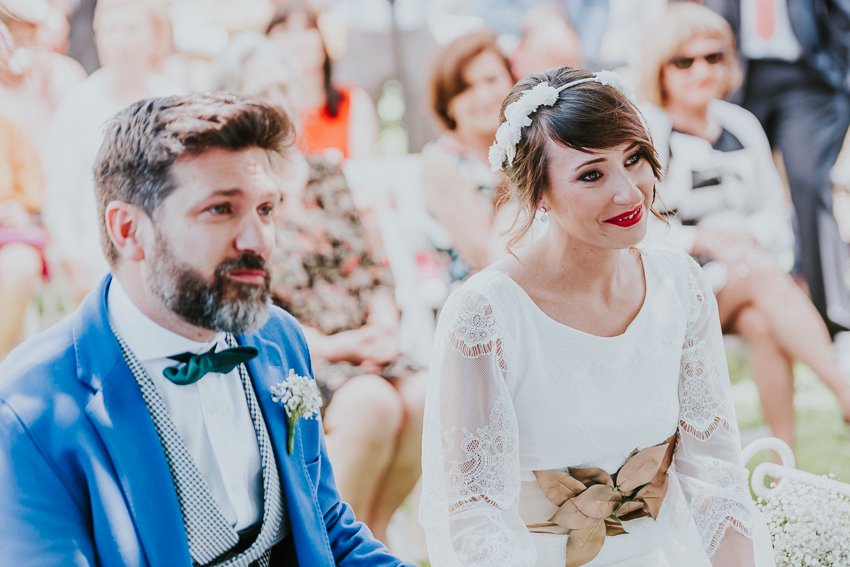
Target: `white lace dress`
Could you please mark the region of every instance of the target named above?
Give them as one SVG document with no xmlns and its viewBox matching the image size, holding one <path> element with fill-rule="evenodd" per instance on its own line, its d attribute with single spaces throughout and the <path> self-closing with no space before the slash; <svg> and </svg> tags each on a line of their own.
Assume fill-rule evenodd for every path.
<svg viewBox="0 0 850 567">
<path fill-rule="evenodd" d="M 451 295 L 439 320 L 427 398 L 423 444 L 423 492 L 420 519 L 426 531 L 429 557 L 433 567 L 478 566 L 565 566 L 567 535 L 530 533 L 526 526 L 546 522 L 558 509 L 542 492 L 532 471 L 594 466 L 614 474 L 634 450 L 655 446 L 678 434 L 668 490 L 656 521 L 648 517 L 626 523 L 627 534 L 606 537 L 601 552 L 586 566 L 710 567 L 710 560 L 724 545 L 724 536 L 734 530 L 752 540 L 757 567 L 774 565 L 767 528 L 752 501 L 747 485 L 748 472 L 740 463 L 740 445 L 715 299 L 700 267 L 685 253 L 671 249 L 642 248 L 647 293 L 639 313 L 623 334 L 613 337 L 594 336 L 563 325 L 549 318 L 507 274 L 494 271 L 481 271 Z"/>
</svg>

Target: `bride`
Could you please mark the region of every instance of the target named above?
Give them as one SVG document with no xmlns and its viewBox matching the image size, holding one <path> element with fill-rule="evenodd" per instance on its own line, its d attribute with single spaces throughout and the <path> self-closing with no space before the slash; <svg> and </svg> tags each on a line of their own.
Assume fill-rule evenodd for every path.
<svg viewBox="0 0 850 567">
<path fill-rule="evenodd" d="M 623 566 L 773 566 L 768 532 L 749 495 L 747 470 L 741 465 L 739 440 L 715 298 L 701 268 L 683 252 L 635 245 L 643 239 L 661 170 L 654 149 L 626 87 L 613 72 L 592 73 L 564 67 L 528 76 L 515 86 L 503 104 L 503 121 L 491 152 L 491 163 L 510 177 L 517 202 L 527 216 L 515 239 L 529 230 L 536 214 L 549 222 L 546 233 L 529 245 L 472 277 L 450 297 L 440 318 L 428 392 L 423 443 L 423 494 L 420 514 L 432 566 Z"/>
</svg>

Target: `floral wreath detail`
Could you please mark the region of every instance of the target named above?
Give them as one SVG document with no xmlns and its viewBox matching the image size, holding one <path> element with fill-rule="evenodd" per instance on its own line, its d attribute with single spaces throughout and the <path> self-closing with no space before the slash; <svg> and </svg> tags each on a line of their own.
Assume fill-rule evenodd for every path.
<svg viewBox="0 0 850 567">
<path fill-rule="evenodd" d="M 531 125 L 532 121 L 530 115 L 542 105 L 549 106 L 555 104 L 561 91 L 577 85 L 589 82 L 595 82 L 614 88 L 625 96 L 632 104 L 636 104 L 636 99 L 632 87 L 616 73 L 611 71 L 596 72 L 593 77 L 573 81 L 556 88 L 551 86 L 545 81 L 538 84 L 531 89 L 523 91 L 522 96 L 507 106 L 504 112 L 505 121 L 500 125 L 496 133 L 496 141 L 489 149 L 489 161 L 493 172 L 502 170 L 506 160 L 509 167 L 516 154 L 516 145 L 522 138 L 522 128 Z"/>
<path fill-rule="evenodd" d="M 295 427 L 300 418 L 310 419 L 319 419 L 322 400 L 315 381 L 307 377 L 296 374 L 291 368 L 287 379 L 271 387 L 272 400 L 283 405 L 288 417 L 287 440 L 287 450 L 289 454 L 293 454 Z"/>
</svg>

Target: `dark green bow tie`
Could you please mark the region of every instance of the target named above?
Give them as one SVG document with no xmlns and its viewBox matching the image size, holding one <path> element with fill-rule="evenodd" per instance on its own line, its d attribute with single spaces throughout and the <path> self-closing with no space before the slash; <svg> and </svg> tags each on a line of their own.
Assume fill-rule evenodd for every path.
<svg viewBox="0 0 850 567">
<path fill-rule="evenodd" d="M 198 355 L 188 352 L 169 357 L 170 359 L 186 364 L 181 367 L 168 367 L 163 372 L 164 376 L 173 383 L 179 385 L 188 385 L 196 382 L 209 372 L 228 373 L 240 364 L 246 362 L 258 355 L 258 351 L 255 347 L 240 346 L 227 349 L 218 353 L 214 352 L 216 348 L 215 344 L 208 352 Z"/>
</svg>

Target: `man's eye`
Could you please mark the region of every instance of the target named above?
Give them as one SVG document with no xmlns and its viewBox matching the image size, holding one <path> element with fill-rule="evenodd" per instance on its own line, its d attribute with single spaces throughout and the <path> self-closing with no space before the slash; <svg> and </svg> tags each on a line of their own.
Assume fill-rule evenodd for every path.
<svg viewBox="0 0 850 567">
<path fill-rule="evenodd" d="M 267 216 L 272 214 L 274 207 L 273 205 L 264 205 L 258 208 L 258 213 L 263 216 Z"/>
<path fill-rule="evenodd" d="M 582 175 L 579 179 L 583 181 L 587 181 L 591 182 L 596 181 L 600 179 L 602 175 L 598 170 L 592 170 Z"/>
<path fill-rule="evenodd" d="M 214 205 L 207 210 L 216 215 L 223 215 L 231 213 L 231 208 L 229 204 L 221 204 L 217 205 Z"/>
</svg>

